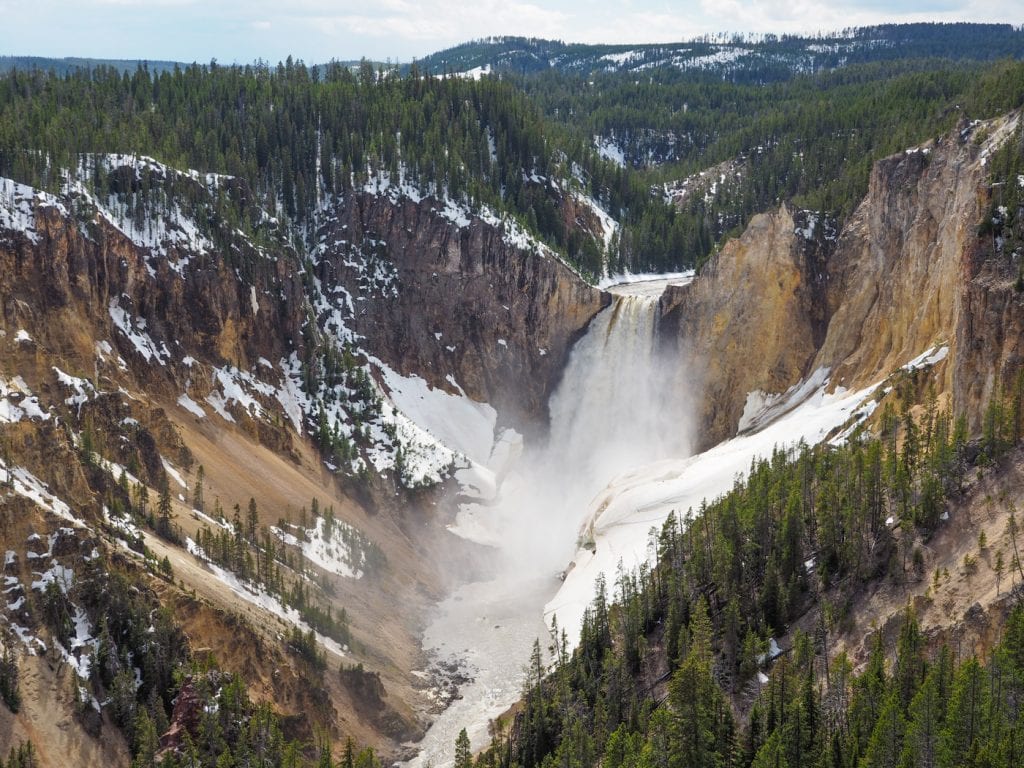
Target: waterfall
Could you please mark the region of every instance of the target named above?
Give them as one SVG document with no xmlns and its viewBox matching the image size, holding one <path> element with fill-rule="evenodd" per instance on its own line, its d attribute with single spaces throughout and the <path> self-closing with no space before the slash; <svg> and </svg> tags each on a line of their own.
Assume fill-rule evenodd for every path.
<svg viewBox="0 0 1024 768">
<path fill-rule="evenodd" d="M 678 381 L 672 364 L 663 364 L 657 351 L 658 295 L 614 295 L 612 304 L 597 315 L 571 352 L 562 379 L 549 402 L 550 427 L 547 441 L 528 450 L 503 482 L 499 502 L 487 512 L 501 538 L 500 557 L 507 567 L 541 573 L 559 573 L 567 567 L 580 543 L 581 527 L 594 496 L 619 474 L 665 458 L 686 456 L 689 448 Z"/>
<path fill-rule="evenodd" d="M 753 458 L 799 442 L 818 443 L 862 408 L 878 384 L 856 392 L 827 394 L 823 382 L 813 377 L 795 392 L 801 394 L 779 419 L 694 456 L 690 455 L 687 392 L 681 381 L 680 359 L 660 359 L 657 297 L 663 284 L 631 287 L 594 318 L 585 335 L 574 345 L 560 383 L 550 401 L 550 433 L 545 444 L 529 447 L 504 478 L 497 498 L 480 505 L 476 513 L 496 532 L 494 548 L 486 553 L 493 577 L 461 588 L 440 606 L 438 620 L 428 629 L 424 646 L 438 648 L 438 655 L 464 659 L 475 680 L 463 688 L 464 697 L 442 714 L 430 729 L 414 766 L 451 767 L 455 737 L 465 726 L 476 749 L 486 744 L 488 720 L 501 713 L 516 697 L 534 637 L 545 647 L 547 624 L 536 614 L 540 605 L 575 642 L 597 578 L 612 579 L 620 563 L 628 570 L 649 557 L 650 531 L 657 531 L 671 512 L 681 514 L 727 491 Z M 563 569 L 561 583 L 553 578 L 555 569 Z M 583 523 L 586 539 L 577 540 Z"/>
<path fill-rule="evenodd" d="M 572 475 L 579 482 L 584 504 L 614 476 L 624 471 L 668 456 L 684 448 L 683 432 L 672 384 L 675 378 L 659 361 L 656 352 L 658 296 L 615 295 L 612 304 L 593 320 L 587 334 L 574 346 L 561 382 L 550 402 L 550 434 L 545 461 Z"/>
<path fill-rule="evenodd" d="M 527 448 L 502 478 L 496 499 L 463 505 L 460 516 L 472 517 L 471 529 L 486 528 L 494 545 L 486 555 L 490 575 L 486 580 L 461 586 L 439 606 L 438 615 L 425 632 L 424 647 L 466 666 L 474 680 L 462 688 L 461 697 L 433 723 L 409 768 L 431 765 L 446 768 L 452 764 L 452 749 L 459 729 L 465 726 L 476 749 L 486 743 L 488 722 L 519 696 L 522 670 L 535 637 L 547 646 L 543 606 L 556 595 L 562 583 L 555 577 L 566 569 L 578 549 L 580 528 L 594 497 L 622 472 L 671 456 L 686 455 L 688 447 L 679 391 L 671 364 L 662 364 L 657 351 L 658 295 L 614 295 L 612 304 L 597 315 L 571 351 L 563 377 L 549 403 L 550 429 L 547 441 Z"/>
</svg>

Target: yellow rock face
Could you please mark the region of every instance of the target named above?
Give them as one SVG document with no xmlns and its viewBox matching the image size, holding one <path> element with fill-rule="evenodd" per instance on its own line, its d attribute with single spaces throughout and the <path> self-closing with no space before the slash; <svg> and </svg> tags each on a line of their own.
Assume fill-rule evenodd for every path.
<svg viewBox="0 0 1024 768">
<path fill-rule="evenodd" d="M 688 372 L 688 384 L 697 395 L 706 444 L 734 433 L 750 392 L 778 394 L 820 368 L 829 368 L 831 387 L 858 388 L 880 380 L 932 346 L 949 345 L 948 361 L 936 369 L 937 394 L 953 397 L 954 407 L 974 424 L 997 379 L 1012 374 L 1024 356 L 1013 328 L 1024 329 L 1019 302 L 1010 294 L 1009 279 L 984 253 L 992 248 L 978 239 L 977 226 L 988 206 L 986 158 L 1014 133 L 1019 114 L 960 130 L 943 138 L 879 161 L 872 170 L 868 194 L 833 243 L 804 237 L 804 230 L 786 207 L 754 218 L 740 239 L 728 243 L 694 284 L 666 296 L 666 321 L 675 325 Z"/>
<path fill-rule="evenodd" d="M 821 334 L 815 311 L 815 287 L 791 212 L 784 206 L 775 213 L 755 216 L 741 238 L 728 243 L 695 283 L 677 292 L 676 307 L 669 311 L 665 322 L 678 322 L 678 340 L 684 354 L 687 386 L 702 393 L 700 420 L 703 424 L 704 442 L 713 443 L 734 431 L 749 391 L 760 390 L 768 392 L 783 391 L 802 377 L 815 355 Z"/>
</svg>

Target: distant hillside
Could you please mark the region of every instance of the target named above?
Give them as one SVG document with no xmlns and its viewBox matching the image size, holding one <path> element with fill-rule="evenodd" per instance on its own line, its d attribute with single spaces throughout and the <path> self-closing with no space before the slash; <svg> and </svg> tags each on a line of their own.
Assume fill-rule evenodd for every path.
<svg viewBox="0 0 1024 768">
<path fill-rule="evenodd" d="M 435 74 L 479 70 L 514 72 L 521 74 L 553 70 L 576 73 L 605 72 L 640 72 L 664 67 L 741 82 L 763 82 L 785 79 L 796 74 L 839 68 L 851 64 L 914 58 L 988 61 L 1006 57 L 1020 58 L 1024 53 L 1024 30 L 1009 24 L 921 24 L 852 28 L 828 35 L 811 37 L 781 35 L 748 36 L 721 33 L 674 44 L 616 45 L 587 45 L 520 37 L 494 37 L 467 43 L 428 56 L 416 63 L 421 70 Z"/>
<path fill-rule="evenodd" d="M 155 76 L 165 72 L 173 72 L 175 68 L 184 69 L 193 63 L 165 60 L 119 59 L 103 59 L 76 57 L 55 58 L 34 56 L 0 56 L 0 74 L 14 70 L 29 71 L 35 69 L 54 73 L 60 77 L 76 70 L 89 70 L 99 68 L 111 68 L 120 73 L 133 73 L 141 64 Z M 364 59 L 357 60 L 353 59 L 310 65 L 310 71 L 315 70 L 319 76 L 325 76 L 330 68 L 340 67 L 355 72 L 367 65 L 376 70 L 383 68 L 389 70 L 397 66 L 391 63 Z M 296 63 L 290 56 L 287 63 L 282 62 L 274 66 L 292 66 Z M 260 61 L 252 64 L 258 67 L 265 67 L 268 63 Z M 208 62 L 199 64 L 206 68 Z"/>
<path fill-rule="evenodd" d="M 31 56 L 0 56 L 0 72 L 7 72 L 14 69 L 25 70 L 37 69 L 52 72 L 61 76 L 79 69 L 93 69 L 99 67 L 110 67 L 122 73 L 135 71 L 139 65 L 144 65 L 152 72 L 157 74 L 166 71 L 172 71 L 176 67 L 185 67 L 184 63 L 171 61 L 156 61 L 133 59 L 99 59 L 72 57 L 54 58 Z"/>
</svg>

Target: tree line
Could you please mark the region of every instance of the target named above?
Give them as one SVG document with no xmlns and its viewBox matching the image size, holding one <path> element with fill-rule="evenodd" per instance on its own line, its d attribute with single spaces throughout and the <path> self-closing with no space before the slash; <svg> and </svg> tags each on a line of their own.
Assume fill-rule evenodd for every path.
<svg viewBox="0 0 1024 768">
<path fill-rule="evenodd" d="M 657 559 L 630 572 L 619 568 L 611 596 L 605 580 L 599 580 L 573 653 L 564 634 L 553 624 L 550 670 L 535 644 L 521 701 L 511 717 L 493 724 L 491 745 L 474 761 L 478 768 L 546 768 L 601 765 L 607 768 L 718 766 L 830 766 L 855 768 L 937 766 L 1012 766 L 1020 763 L 1024 744 L 1024 606 L 1015 607 L 999 644 L 988 659 L 955 658 L 948 648 L 930 653 L 912 607 L 906 609 L 891 665 L 879 631 L 866 670 L 854 675 L 851 659 L 829 652 L 830 637 L 848 622 L 854 598 L 862 586 L 883 579 L 926 580 L 922 541 L 941 525 L 947 501 L 962 495 L 969 474 L 1001 460 L 1021 438 L 1021 388 L 1009 385 L 987 410 L 989 425 L 979 439 L 969 440 L 964 422 L 938 409 L 931 395 L 912 413 L 920 385 L 914 372 L 904 372 L 894 384 L 901 405 L 882 408 L 878 436 L 853 434 L 843 445 L 798 448 L 753 461 L 747 476 L 721 498 L 683 515 L 671 514 L 651 540 Z M 1014 549 L 994 559 L 998 578 L 1008 566 L 1015 595 L 1024 583 L 1013 511 L 1008 528 Z M 772 639 L 791 632 L 790 648 L 783 652 Z"/>
<path fill-rule="evenodd" d="M 786 200 L 845 218 L 864 195 L 872 161 L 946 131 L 960 118 L 987 118 L 1022 104 L 1024 64 L 1008 60 L 992 63 L 900 58 L 794 77 L 775 83 L 721 81 L 674 70 L 657 70 L 640 79 L 633 73 L 545 73 L 472 79 L 424 76 L 415 66 L 403 77 L 365 63 L 357 70 L 338 64 L 309 68 L 291 59 L 277 66 L 199 66 L 128 73 L 101 66 L 60 75 L 15 69 L 0 78 L 0 173 L 44 189 L 58 190 L 65 170 L 76 169 L 104 201 L 113 195 L 133 212 L 168 209 L 170 199 L 201 199 L 194 179 L 129 180 L 108 172 L 95 153 L 148 154 L 174 167 L 229 175 L 240 181 L 221 185 L 212 214 L 232 226 L 208 228 L 219 240 L 238 226 L 258 243 L 281 246 L 277 218 L 298 247 L 312 247 L 316 213 L 326 202 L 378 180 L 400 181 L 475 208 L 484 205 L 513 218 L 590 275 L 598 275 L 607 261 L 612 271 L 666 270 L 698 264 L 754 214 Z M 624 226 L 609 251 L 563 215 L 564 197 L 574 189 L 593 198 Z M 739 162 L 740 176 L 708 197 L 696 196 L 675 207 L 663 199 L 660 186 L 728 160 Z M 633 162 L 624 168 L 599 156 L 593 136 L 613 138 Z M 648 169 L 643 159 L 652 154 L 669 162 Z"/>
</svg>

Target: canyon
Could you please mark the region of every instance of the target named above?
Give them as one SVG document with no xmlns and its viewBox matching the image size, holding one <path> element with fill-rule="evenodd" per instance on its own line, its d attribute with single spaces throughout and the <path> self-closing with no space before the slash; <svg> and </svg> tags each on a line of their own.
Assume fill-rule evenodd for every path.
<svg viewBox="0 0 1024 768">
<path fill-rule="evenodd" d="M 474 746 L 483 746 L 488 724 L 519 697 L 521 669 L 554 616 L 573 641 L 597 581 L 646 561 L 650 529 L 728 490 L 755 458 L 781 446 L 841 439 L 878 417 L 900 376 L 965 417 L 973 434 L 982 430 L 986 403 L 1021 370 L 1022 308 L 1015 269 L 978 232 L 993 199 L 985 162 L 1018 130 L 1020 113 L 969 125 L 874 164 L 867 195 L 843 226 L 787 204 L 757 216 L 696 275 L 595 287 L 513 219 L 464 206 L 384 177 L 325 202 L 317 216 L 314 247 L 300 253 L 269 221 L 259 241 L 222 226 L 215 244 L 190 224 L 216 195 L 246 195 L 241 182 L 176 170 L 148 158 L 110 155 L 98 160 L 116 184 L 107 199 L 92 195 L 72 174 L 57 193 L 4 181 L 0 194 L 0 403 L 6 576 L 21 585 L 39 577 L 35 559 L 82 573 L 97 548 L 144 577 L 161 604 L 172 606 L 194 651 L 214 654 L 226 670 L 241 674 L 255 700 L 273 702 L 300 737 L 323 731 L 339 750 L 347 737 L 375 744 L 386 760 L 445 766 L 459 729 L 469 723 Z M 128 754 L 105 710 L 85 720 L 69 694 L 96 642 L 96 626 L 64 650 L 27 623 L 13 591 L 3 615 L 20 629 L 26 700 L 18 715 L 0 709 L 0 733 L 35 742 L 43 765 L 64 765 L 73 755 L 127 766 Z M 325 605 L 344 610 L 352 633 L 346 643 L 314 631 L 328 661 L 318 672 L 289 650 L 288 632 L 314 628 L 278 595 L 231 575 L 197 547 L 201 528 L 233 530 L 227 511 L 254 499 L 257 526 L 289 556 L 289 570 Z M 111 512 L 128 482 L 157 497 L 167 483 L 180 546 Z M 119 203 L 144 173 L 190 187 L 198 204 L 138 216 Z M 881 627 L 903 603 L 866 594 Z M 926 619 L 950 631 L 963 614 L 937 611 Z M 863 657 L 866 634 L 851 630 L 844 642 Z M 985 589 L 981 612 L 1004 610 L 996 595 Z M 151 564 L 165 558 L 174 576 L 159 575 Z M 331 538 L 326 509 L 344 534 Z M 585 222 L 603 238 L 600 216 Z M 570 219 L 584 215 L 567 196 Z M 1020 496 L 1010 481 L 997 492 Z M 150 558 L 128 543 L 137 536 Z M 975 622 L 979 638 L 992 623 Z"/>
</svg>

